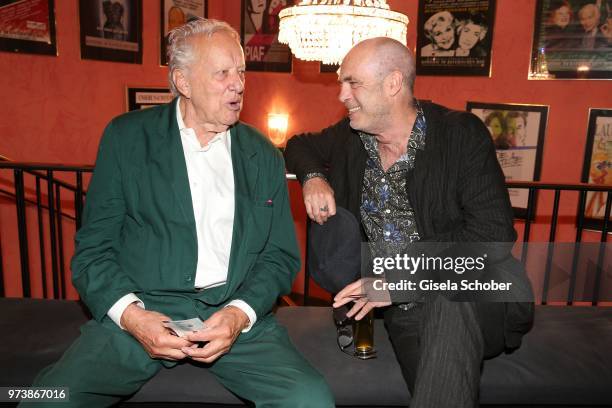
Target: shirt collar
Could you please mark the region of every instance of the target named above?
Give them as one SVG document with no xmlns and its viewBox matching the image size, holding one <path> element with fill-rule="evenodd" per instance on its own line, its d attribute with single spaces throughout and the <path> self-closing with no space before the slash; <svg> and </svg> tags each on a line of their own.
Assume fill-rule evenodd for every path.
<svg viewBox="0 0 612 408">
<path fill-rule="evenodd" d="M 182 113 L 180 107 L 180 103 L 181 97 L 178 97 L 176 104 L 176 119 L 180 134 L 182 138 L 194 138 L 197 143 L 198 149 L 196 150 L 208 150 L 214 143 L 218 141 L 222 141 L 224 146 L 230 151 L 231 142 L 229 137 L 230 133 L 229 129 L 223 132 L 216 134 L 214 138 L 209 142 L 207 146 L 201 147 L 196 137 L 195 132 L 192 128 L 187 127 L 182 118 Z"/>
<path fill-rule="evenodd" d="M 425 150 L 425 143 L 426 129 L 427 127 L 425 115 L 419 102 L 415 98 L 415 107 L 417 115 L 415 121 L 407 147 L 421 150 Z"/>
</svg>

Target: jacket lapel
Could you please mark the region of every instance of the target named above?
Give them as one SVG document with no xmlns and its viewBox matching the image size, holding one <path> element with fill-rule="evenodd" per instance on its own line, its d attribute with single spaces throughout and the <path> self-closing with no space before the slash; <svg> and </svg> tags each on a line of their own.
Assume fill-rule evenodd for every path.
<svg viewBox="0 0 612 408">
<path fill-rule="evenodd" d="M 246 269 L 241 266 L 244 260 L 244 244 L 250 220 L 252 214 L 251 207 L 255 199 L 255 193 L 257 185 L 259 173 L 259 168 L 256 164 L 254 158 L 257 153 L 248 139 L 249 135 L 244 131 L 244 127 L 239 124 L 231 128 L 231 149 L 234 178 L 235 205 L 234 222 L 227 286 L 229 291 L 237 282 L 241 282 Z"/>
<path fill-rule="evenodd" d="M 172 192 L 175 196 L 177 205 L 175 211 L 180 212 L 185 221 L 191 224 L 195 235 L 195 222 L 190 189 L 186 164 L 176 117 L 176 104 L 177 100 L 176 98 L 161 112 L 159 126 L 157 126 L 158 138 L 159 143 L 153 149 L 152 160 L 157 167 L 162 178 L 161 182 L 164 182 L 170 185 Z"/>
</svg>

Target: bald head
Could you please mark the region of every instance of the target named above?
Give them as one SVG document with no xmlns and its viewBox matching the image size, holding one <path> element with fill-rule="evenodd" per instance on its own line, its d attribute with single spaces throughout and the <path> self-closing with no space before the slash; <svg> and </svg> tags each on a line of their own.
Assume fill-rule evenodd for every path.
<svg viewBox="0 0 612 408">
<path fill-rule="evenodd" d="M 581 24 L 586 32 L 589 32 L 598 26 L 601 15 L 599 8 L 595 4 L 589 3 L 581 8 L 578 13 L 579 19 Z"/>
<path fill-rule="evenodd" d="M 367 65 L 380 80 L 384 79 L 388 74 L 395 71 L 399 71 L 402 75 L 404 79 L 405 85 L 412 95 L 413 91 L 415 78 L 415 64 L 413 54 L 408 48 L 398 41 L 387 37 L 379 37 L 365 40 L 355 45 L 344 59 L 356 59 Z"/>
<path fill-rule="evenodd" d="M 379 37 L 363 41 L 353 47 L 345 57 L 338 72 L 341 87 L 338 99 L 344 104 L 348 111 L 352 128 L 372 134 L 380 135 L 398 127 L 403 128 L 405 119 L 412 116 L 414 108 L 412 91 L 415 74 L 414 59 L 411 52 L 399 42 L 392 39 Z"/>
</svg>

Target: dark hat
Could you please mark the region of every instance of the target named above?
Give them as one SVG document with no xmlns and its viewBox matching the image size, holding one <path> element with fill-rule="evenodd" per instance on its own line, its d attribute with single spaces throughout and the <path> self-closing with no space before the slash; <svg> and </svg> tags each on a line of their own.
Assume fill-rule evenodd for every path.
<svg viewBox="0 0 612 408">
<path fill-rule="evenodd" d="M 359 222 L 352 213 L 341 207 L 337 207 L 336 214 L 328 219 L 322 226 L 314 222 L 310 222 L 308 242 L 308 271 L 317 284 L 332 294 L 337 293 L 347 285 L 357 280 L 360 274 L 361 258 L 361 238 Z"/>
</svg>

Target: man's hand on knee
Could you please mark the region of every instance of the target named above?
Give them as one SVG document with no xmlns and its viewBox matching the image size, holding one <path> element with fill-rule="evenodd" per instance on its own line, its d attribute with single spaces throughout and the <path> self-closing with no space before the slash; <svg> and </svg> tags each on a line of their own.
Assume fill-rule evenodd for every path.
<svg viewBox="0 0 612 408">
<path fill-rule="evenodd" d="M 198 348 L 194 346 L 190 347 L 185 347 L 181 350 L 192 359 L 196 361 L 207 363 L 211 363 L 223 355 L 228 352 L 242 330 L 248 326 L 249 322 L 248 316 L 238 307 L 228 306 L 216 312 L 208 319 L 204 322 L 206 327 L 187 336 L 187 340 L 196 343 L 205 343 L 204 347 Z"/>
<path fill-rule="evenodd" d="M 336 207 L 333 188 L 327 183 L 327 181 L 320 177 L 314 177 L 304 182 L 303 189 L 304 202 L 308 216 L 314 221 L 320 224 L 325 223 L 329 217 L 336 214 Z"/>
<path fill-rule="evenodd" d="M 121 325 L 134 337 L 140 342 L 145 350 L 152 358 L 168 360 L 181 360 L 187 356 L 180 349 L 191 346 L 194 344 L 189 341 L 171 334 L 169 330 L 163 326 L 163 321 L 172 319 L 160 313 L 143 309 L 135 304 L 131 304 L 126 308 L 121 317 Z"/>
</svg>

